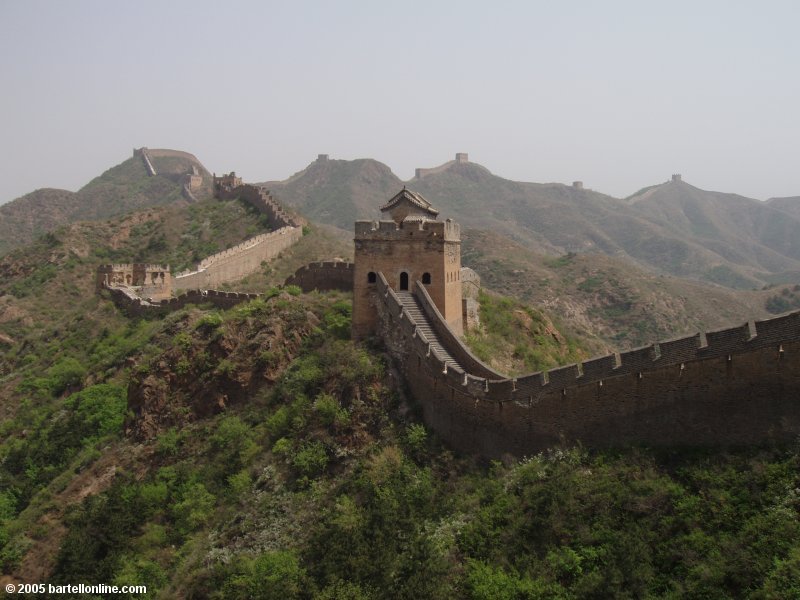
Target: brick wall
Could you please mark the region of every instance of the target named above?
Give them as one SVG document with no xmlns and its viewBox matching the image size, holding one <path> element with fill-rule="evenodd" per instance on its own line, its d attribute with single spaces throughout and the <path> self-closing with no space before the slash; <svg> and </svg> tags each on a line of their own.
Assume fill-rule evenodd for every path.
<svg viewBox="0 0 800 600">
<path fill-rule="evenodd" d="M 415 397 L 421 402 L 426 423 L 456 448 L 493 457 L 508 453 L 520 456 L 532 454 L 555 444 L 580 442 L 597 447 L 634 444 L 659 445 L 707 445 L 750 444 L 768 441 L 790 441 L 800 435 L 800 318 L 800 312 L 715 332 L 688 337 L 515 379 L 492 378 L 445 367 L 443 360 L 420 333 L 383 277 L 379 277 L 375 296 L 381 334 L 391 355 L 398 363 Z M 436 332 L 449 351 L 470 370 L 475 369 L 459 340 L 440 333 L 445 328 L 439 317 Z M 426 310 L 431 320 L 437 315 Z"/>
<path fill-rule="evenodd" d="M 254 294 L 208 290 L 189 290 L 173 298 L 150 302 L 144 300 L 127 288 L 107 288 L 115 304 L 131 316 L 159 315 L 180 309 L 189 304 L 211 304 L 219 308 L 228 309 L 240 303 L 259 298 L 261 294 Z"/>
<path fill-rule="evenodd" d="M 184 272 L 174 276 L 172 286 L 174 290 L 197 289 L 208 289 L 225 283 L 239 280 L 248 275 L 259 271 L 263 262 L 273 259 L 284 250 L 296 243 L 302 236 L 302 229 L 298 227 L 284 227 L 276 231 L 253 237 L 238 245 L 204 259 L 195 271 Z"/>
<path fill-rule="evenodd" d="M 318 262 L 309 264 L 299 269 L 285 281 L 285 285 L 295 285 L 299 287 L 305 292 L 334 290 L 353 291 L 353 277 L 354 267 L 353 263 L 336 261 Z"/>
</svg>

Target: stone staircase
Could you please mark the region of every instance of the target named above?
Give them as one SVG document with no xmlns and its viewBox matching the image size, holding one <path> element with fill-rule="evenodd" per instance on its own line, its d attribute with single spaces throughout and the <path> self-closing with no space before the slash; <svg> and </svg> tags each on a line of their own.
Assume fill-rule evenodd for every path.
<svg viewBox="0 0 800 600">
<path fill-rule="evenodd" d="M 455 367 L 464 370 L 462 366 L 457 362 L 442 344 L 434 330 L 429 319 L 425 314 L 417 299 L 411 292 L 405 291 L 398 291 L 396 293 L 401 303 L 416 324 L 418 329 L 430 343 L 431 347 L 444 359 L 448 368 Z"/>
</svg>

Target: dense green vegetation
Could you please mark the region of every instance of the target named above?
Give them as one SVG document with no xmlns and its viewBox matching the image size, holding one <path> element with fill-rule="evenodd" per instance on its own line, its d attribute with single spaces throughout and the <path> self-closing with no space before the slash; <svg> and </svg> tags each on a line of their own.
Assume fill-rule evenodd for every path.
<svg viewBox="0 0 800 600">
<path fill-rule="evenodd" d="M 358 346 L 349 341 L 351 301 L 341 294 L 301 295 L 298 289 L 270 289 L 263 298 L 226 311 L 192 306 L 159 319 L 125 319 L 105 297 L 94 295 L 92 274 L 97 262 L 143 259 L 190 263 L 213 240 L 219 249 L 263 228 L 257 216 L 235 203 L 199 204 L 182 210 L 156 209 L 113 225 L 87 224 L 65 228 L 0 261 L 0 333 L 11 341 L 0 340 L 0 417 L 0 569 L 22 581 L 44 571 L 51 583 L 145 584 L 154 598 L 628 598 L 800 598 L 800 446 L 718 450 L 630 448 L 611 452 L 562 447 L 526 459 L 491 462 L 453 453 L 420 420 L 419 407 L 403 394 L 380 348 Z M 498 356 L 511 370 L 528 371 L 581 358 L 585 347 L 555 327 L 546 315 L 512 299 L 484 293 L 481 297 L 483 329 L 470 338 L 476 352 Z M 621 298 L 615 273 L 591 269 L 580 254 L 553 259 L 550 268 L 569 272 L 579 293 L 601 297 L 607 309 Z M 322 247 L 314 228 L 291 252 L 246 284 L 262 293 Z"/>
<path fill-rule="evenodd" d="M 555 450 L 519 461 L 485 463 L 451 453 L 415 417 L 416 412 L 391 384 L 381 355 L 348 341 L 349 303 L 335 296 L 275 296 L 227 311 L 184 311 L 156 324 L 157 354 L 140 341 L 136 369 L 148 369 L 174 352 L 204 352 L 211 358 L 214 345 L 246 331 L 263 331 L 272 313 L 313 311 L 318 322 L 272 384 L 266 384 L 220 414 L 189 421 L 179 429 L 163 428 L 139 461 L 116 460 L 117 472 L 103 489 L 65 507 L 66 535 L 59 541 L 51 582 L 91 581 L 149 585 L 149 597 L 230 598 L 665 598 L 800 598 L 800 448 L 766 448 L 735 451 L 647 450 L 589 452 L 580 448 Z M 92 370 L 66 356 L 38 382 L 32 382 L 28 406 L 2 428 L 9 438 L 0 445 L 0 548 L 4 572 L 18 568 L 28 547 L 48 536 L 40 520 L 70 481 L 115 452 L 124 457 L 126 446 L 124 384 L 100 383 L 69 391 Z M 482 299 L 498 318 L 488 328 L 502 331 L 506 316 L 518 310 L 501 298 Z M 241 373 L 238 351 L 232 349 L 226 374 Z M 37 405 L 34 399 L 59 394 L 61 400 Z M 257 364 L 276 363 L 276 355 L 261 355 Z M 177 335 L 170 332 L 187 318 L 190 325 Z M 120 335 L 123 329 L 107 332 L 106 339 Z M 130 324 L 134 332 L 146 324 Z"/>
</svg>

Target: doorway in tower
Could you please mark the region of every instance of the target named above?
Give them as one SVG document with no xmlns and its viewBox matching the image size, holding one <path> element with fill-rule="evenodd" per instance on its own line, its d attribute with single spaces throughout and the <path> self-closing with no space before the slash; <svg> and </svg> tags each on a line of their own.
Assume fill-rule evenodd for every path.
<svg viewBox="0 0 800 600">
<path fill-rule="evenodd" d="M 407 291 L 409 288 L 409 277 L 407 272 L 401 272 L 400 277 L 400 290 L 403 291 Z"/>
</svg>

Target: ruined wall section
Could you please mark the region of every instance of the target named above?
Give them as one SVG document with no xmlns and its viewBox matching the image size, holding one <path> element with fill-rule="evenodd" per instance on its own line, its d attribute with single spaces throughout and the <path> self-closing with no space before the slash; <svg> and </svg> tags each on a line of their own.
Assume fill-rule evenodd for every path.
<svg viewBox="0 0 800 600">
<path fill-rule="evenodd" d="M 353 283 L 354 267 L 353 263 L 338 261 L 328 261 L 311 263 L 299 269 L 285 281 L 285 285 L 295 285 L 301 288 L 303 292 L 337 290 L 349 292 L 353 291 Z"/>
<path fill-rule="evenodd" d="M 508 453 L 522 457 L 563 442 L 603 447 L 633 444 L 662 445 L 716 445 L 761 443 L 768 440 L 791 441 L 800 433 L 800 312 L 719 331 L 679 339 L 515 379 L 494 378 L 447 367 L 382 277 L 378 279 L 376 295 L 380 334 L 405 375 L 409 387 L 422 404 L 425 422 L 447 441 L 460 449 L 495 457 Z M 459 339 L 441 335 L 444 325 L 440 318 L 435 330 L 441 344 L 469 370 L 473 368 Z M 422 293 L 418 295 L 432 323 L 436 316 Z"/>
<path fill-rule="evenodd" d="M 131 289 L 124 287 L 108 287 L 107 289 L 111 296 L 113 302 L 130 316 L 153 316 L 165 314 L 182 308 L 189 304 L 210 304 L 221 309 L 228 309 L 238 304 L 258 298 L 262 295 L 256 294 L 241 293 L 210 290 L 190 290 L 176 297 L 157 301 L 148 301 L 141 298 Z"/>
<path fill-rule="evenodd" d="M 190 183 L 184 183 L 181 189 L 181 193 L 184 199 L 193 204 L 195 204 L 199 202 L 197 198 L 194 195 L 190 187 Z"/>
<path fill-rule="evenodd" d="M 142 298 L 167 298 L 171 296 L 172 290 L 172 282 L 169 265 L 142 263 L 118 263 L 101 265 L 96 270 L 96 290 L 100 290 L 106 287 L 122 286 L 131 288 L 134 293 L 138 293 Z"/>
<path fill-rule="evenodd" d="M 172 286 L 174 290 L 199 289 L 208 289 L 226 283 L 239 280 L 260 270 L 263 262 L 273 259 L 283 251 L 299 241 L 302 237 L 302 229 L 298 227 L 283 227 L 283 228 L 251 238 L 240 244 L 224 251 L 205 258 L 194 271 L 180 273 L 174 277 Z"/>
</svg>

